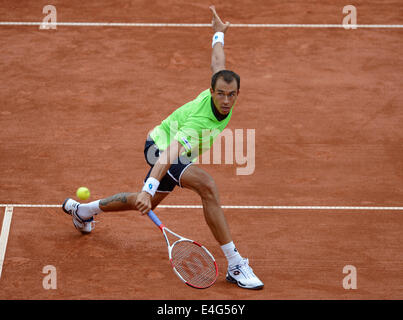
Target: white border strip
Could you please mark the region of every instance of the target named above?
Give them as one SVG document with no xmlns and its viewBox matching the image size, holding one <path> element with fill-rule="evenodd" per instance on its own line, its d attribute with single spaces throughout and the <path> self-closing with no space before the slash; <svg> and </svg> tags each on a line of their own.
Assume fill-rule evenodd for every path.
<svg viewBox="0 0 403 320">
<path fill-rule="evenodd" d="M 24 22 L 0 21 L 0 26 L 32 26 L 53 27 L 62 26 L 83 27 L 186 27 L 184 28 L 193 27 L 211 27 L 211 24 L 180 23 L 120 23 L 98 22 L 58 22 L 54 23 L 34 22 Z M 347 29 L 356 28 L 403 28 L 403 25 L 397 24 L 393 25 L 375 24 L 359 24 L 355 25 L 333 24 L 231 24 L 231 27 L 248 28 L 343 28 Z"/>
<path fill-rule="evenodd" d="M 393 211 L 403 211 L 403 207 L 397 207 L 375 206 L 245 206 L 225 205 L 220 206 L 224 209 L 246 209 L 269 210 L 370 210 Z M 13 207 L 36 208 L 61 208 L 62 205 L 52 204 L 46 205 L 48 204 L 0 204 L 0 207 Z M 199 209 L 203 208 L 202 205 L 159 205 L 158 208 L 174 208 L 195 209 Z"/>
<path fill-rule="evenodd" d="M 3 220 L 3 222 L 0 237 L 0 277 L 1 279 L 1 275 L 4 261 L 5 255 L 8 239 L 9 232 L 11 224 L 12 217 L 13 211 L 13 207 L 11 206 L 6 206 L 4 215 Z"/>
<path fill-rule="evenodd" d="M 294 210 L 292 209 L 299 210 L 388 210 L 403 211 L 403 207 L 373 207 L 351 206 L 240 206 L 222 205 L 221 207 L 224 209 L 240 209 L 275 210 Z M 164 208 L 203 208 L 202 205 L 160 205 L 157 207 Z"/>
</svg>

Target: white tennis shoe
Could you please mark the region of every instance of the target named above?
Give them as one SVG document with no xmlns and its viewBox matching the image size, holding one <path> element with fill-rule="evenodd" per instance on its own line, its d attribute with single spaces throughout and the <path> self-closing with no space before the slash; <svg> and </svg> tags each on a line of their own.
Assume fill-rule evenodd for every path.
<svg viewBox="0 0 403 320">
<path fill-rule="evenodd" d="M 74 225 L 76 229 L 80 231 L 81 233 L 86 234 L 90 233 L 95 227 L 95 222 L 93 217 L 89 218 L 91 219 L 83 220 L 77 213 L 80 203 L 70 198 L 67 198 L 64 202 L 62 206 L 63 211 L 68 214 L 72 216 L 73 222 Z"/>
<path fill-rule="evenodd" d="M 226 277 L 226 280 L 232 283 L 236 283 L 239 287 L 249 289 L 253 289 L 255 290 L 262 289 L 264 285 L 262 281 L 255 275 L 252 269 L 249 265 L 249 260 L 244 258 L 241 263 L 235 266 L 228 269 Z"/>
</svg>

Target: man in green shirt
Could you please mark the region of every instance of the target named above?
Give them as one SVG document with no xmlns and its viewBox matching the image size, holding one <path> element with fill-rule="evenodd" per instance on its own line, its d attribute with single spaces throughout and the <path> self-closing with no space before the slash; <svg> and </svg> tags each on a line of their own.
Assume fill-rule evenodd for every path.
<svg viewBox="0 0 403 320">
<path fill-rule="evenodd" d="M 194 164 L 194 160 L 203 152 L 210 148 L 214 140 L 224 129 L 230 120 L 233 108 L 238 97 L 240 85 L 240 78 L 235 72 L 225 69 L 224 35 L 229 26 L 228 22 L 224 24 L 215 11 L 215 6 L 210 6 L 213 16 L 212 25 L 215 32 L 213 36 L 211 66 L 212 71 L 211 88 L 202 92 L 196 99 L 177 109 L 157 126 L 152 131 L 146 140 L 144 152 L 146 160 L 150 167 L 143 189 L 136 193 L 120 193 L 113 196 L 86 204 L 82 204 L 72 199 L 67 198 L 63 204 L 63 210 L 73 217 L 74 226 L 83 233 L 90 233 L 93 228 L 93 216 L 102 212 L 130 210 L 139 210 L 143 216 L 156 206 L 177 186 L 195 191 L 201 197 L 205 219 L 216 240 L 220 245 L 228 262 L 227 280 L 243 288 L 250 289 L 263 289 L 263 282 L 258 279 L 249 265 L 249 261 L 241 256 L 234 245 L 219 199 L 217 187 L 212 177 L 205 171 L 198 166 Z"/>
</svg>

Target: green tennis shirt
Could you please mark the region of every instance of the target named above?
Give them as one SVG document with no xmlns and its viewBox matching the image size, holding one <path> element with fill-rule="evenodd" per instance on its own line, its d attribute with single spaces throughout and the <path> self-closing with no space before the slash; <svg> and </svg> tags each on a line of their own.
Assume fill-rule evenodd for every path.
<svg viewBox="0 0 403 320">
<path fill-rule="evenodd" d="M 160 150 L 165 150 L 174 139 L 183 145 L 188 155 L 195 161 L 198 155 L 211 148 L 214 141 L 227 125 L 232 115 L 232 109 L 226 118 L 220 121 L 216 117 L 213 112 L 211 94 L 209 88 L 200 94 L 196 99 L 185 104 L 177 109 L 158 125 L 152 131 L 150 135 Z"/>
</svg>

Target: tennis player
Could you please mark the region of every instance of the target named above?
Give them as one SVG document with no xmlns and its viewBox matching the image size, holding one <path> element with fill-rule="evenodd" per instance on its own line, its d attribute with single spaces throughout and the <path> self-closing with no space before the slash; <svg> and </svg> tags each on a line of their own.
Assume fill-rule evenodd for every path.
<svg viewBox="0 0 403 320">
<path fill-rule="evenodd" d="M 153 209 L 178 186 L 192 190 L 200 196 L 203 205 L 204 217 L 215 238 L 219 243 L 228 262 L 226 279 L 230 282 L 247 289 L 262 289 L 264 284 L 254 273 L 247 259 L 242 257 L 236 248 L 220 203 L 217 187 L 212 177 L 205 171 L 198 166 L 194 162 L 200 154 L 211 146 L 214 140 L 226 127 L 231 117 L 234 106 L 240 91 L 240 78 L 235 72 L 225 69 L 224 36 L 229 27 L 229 22 L 224 24 L 216 12 L 215 7 L 211 5 L 213 31 L 211 66 L 212 72 L 211 87 L 203 92 L 194 100 L 177 109 L 150 132 L 145 143 L 144 154 L 150 169 L 145 179 L 144 186 L 140 192 L 134 193 L 119 193 L 110 197 L 86 204 L 82 204 L 72 199 L 66 199 L 63 205 L 63 210 L 72 216 L 75 227 L 84 234 L 92 231 L 94 227 L 94 216 L 102 212 L 132 210 L 139 210 L 143 216 Z"/>
</svg>

